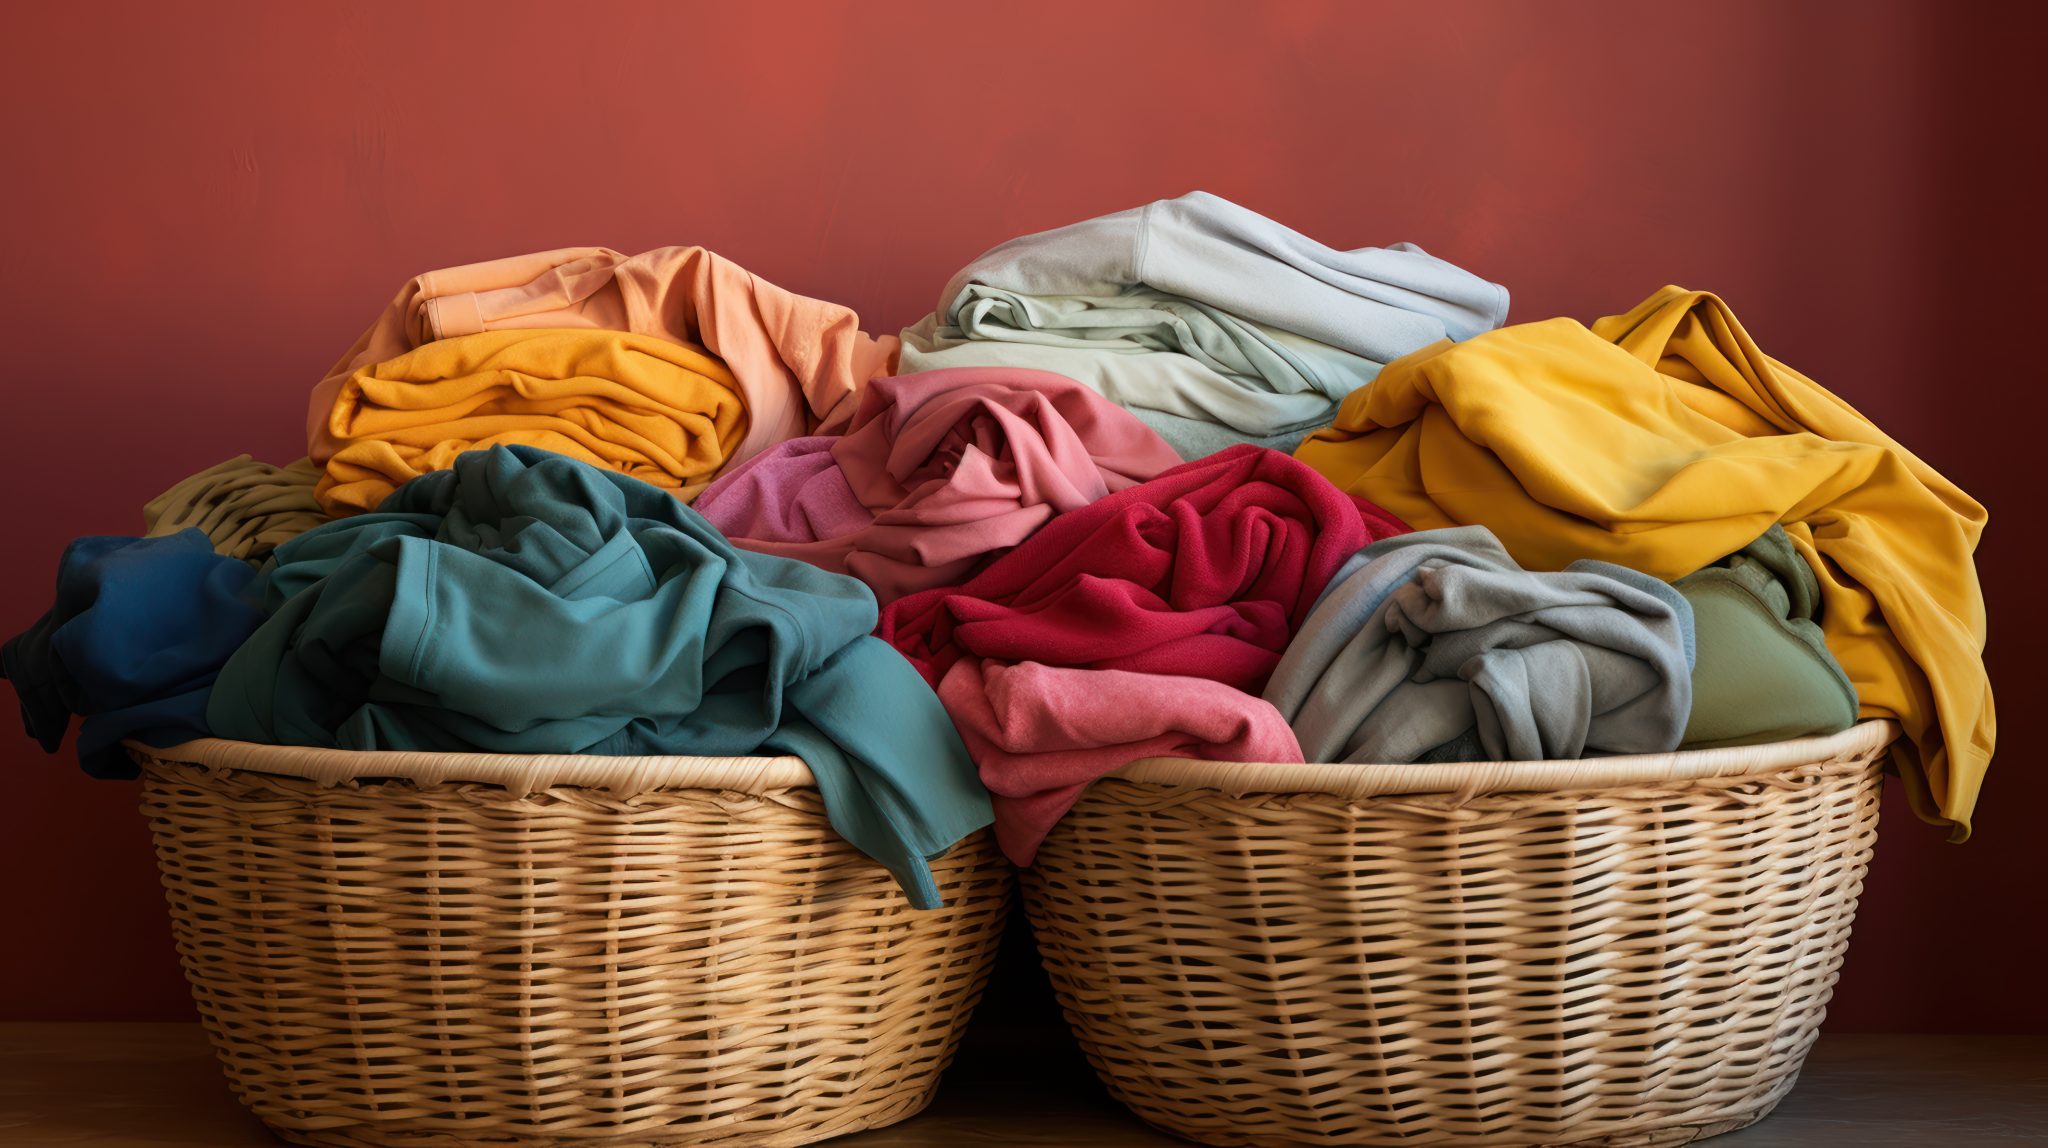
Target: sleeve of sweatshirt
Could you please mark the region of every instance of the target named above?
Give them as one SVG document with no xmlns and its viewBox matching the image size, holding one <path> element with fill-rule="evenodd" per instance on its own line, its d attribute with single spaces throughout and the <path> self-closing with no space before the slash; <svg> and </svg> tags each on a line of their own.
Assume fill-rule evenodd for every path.
<svg viewBox="0 0 2048 1148">
<path fill-rule="evenodd" d="M 801 757 L 812 767 L 834 827 L 861 851 L 891 869 L 917 908 L 937 908 L 943 903 L 928 863 L 993 819 L 992 803 L 962 742 L 932 690 L 902 656 L 878 639 L 863 636 L 836 653 L 821 669 L 788 687 L 784 726 L 769 740 L 772 747 Z"/>
</svg>

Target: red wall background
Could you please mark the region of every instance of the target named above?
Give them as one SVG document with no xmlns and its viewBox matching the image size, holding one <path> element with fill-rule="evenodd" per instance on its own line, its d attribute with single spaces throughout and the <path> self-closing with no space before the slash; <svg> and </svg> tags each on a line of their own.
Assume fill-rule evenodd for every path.
<svg viewBox="0 0 2048 1148">
<path fill-rule="evenodd" d="M 139 530 L 139 504 L 178 477 L 242 450 L 282 463 L 300 455 L 304 392 L 412 273 L 557 245 L 706 244 L 787 287 L 853 305 L 876 332 L 914 321 L 958 264 L 1000 239 L 1204 187 L 1340 247 L 1409 240 L 1511 287 L 1514 319 L 1617 313 L 1668 281 L 1722 292 L 1766 349 L 1831 386 L 1989 504 L 1994 520 L 1980 557 L 1996 634 L 1989 660 L 2009 721 L 1971 845 L 1951 848 L 1913 820 L 1895 787 L 1832 1025 L 1837 1030 L 2048 1030 L 2042 946 L 2043 687 L 2037 524 L 2041 369 L 2028 344 L 2044 312 L 2035 174 L 2043 136 L 2031 55 L 2046 29 L 2040 8 L 1920 3 L 1226 4 L 1088 3 L 196 5 L 74 3 L 15 9 L 0 54 L 8 162 L 0 180 L 7 360 L 0 372 L 0 489 L 8 493 L 0 634 L 21 629 L 46 607 L 57 553 L 74 534 Z M 14 733 L 0 730 L 0 1019 L 177 1019 L 189 1014 L 132 785 L 92 782 Z"/>
</svg>

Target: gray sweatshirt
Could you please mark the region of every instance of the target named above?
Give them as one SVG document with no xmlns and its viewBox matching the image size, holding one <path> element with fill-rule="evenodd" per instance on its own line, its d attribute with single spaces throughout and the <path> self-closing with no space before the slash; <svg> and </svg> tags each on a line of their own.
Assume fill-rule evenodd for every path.
<svg viewBox="0 0 2048 1148">
<path fill-rule="evenodd" d="M 1605 562 L 1582 560 L 1559 572 L 1525 572 L 1485 527 L 1469 526 L 1402 535 L 1364 547 L 1339 570 L 1286 651 L 1263 696 L 1289 718 L 1308 761 L 1394 762 L 1557 759 L 1599 754 L 1670 751 L 1680 745 L 1691 706 L 1692 611 L 1678 591 L 1651 576 Z"/>
</svg>

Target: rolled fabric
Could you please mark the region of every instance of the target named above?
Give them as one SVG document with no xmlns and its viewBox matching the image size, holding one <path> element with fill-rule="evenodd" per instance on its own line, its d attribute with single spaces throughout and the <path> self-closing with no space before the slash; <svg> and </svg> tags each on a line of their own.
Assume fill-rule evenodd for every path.
<svg viewBox="0 0 2048 1148">
<path fill-rule="evenodd" d="M 1583 560 L 1552 574 L 1524 571 L 1484 526 L 1418 531 L 1364 547 L 1337 573 L 1282 658 L 1263 695 L 1290 723 L 1305 756 L 1314 761 L 1376 763 L 1569 759 L 1594 754 L 1669 752 L 1680 745 L 1691 704 L 1692 614 L 1684 596 L 1660 580 L 1614 564 Z"/>
<path fill-rule="evenodd" d="M 1507 291 L 1404 242 L 1388 248 L 1332 249 L 1218 196 L 1195 193 L 1012 240 L 982 254 L 951 278 L 931 315 L 903 332 L 902 371 L 973 365 L 1039 368 L 1075 378 L 1137 413 L 1188 459 L 1241 442 L 1291 449 L 1309 429 L 1328 421 L 1338 401 L 1373 378 L 1383 364 L 1440 338 L 1468 338 L 1505 321 Z"/>
<path fill-rule="evenodd" d="M 1252 751 L 1277 758 L 1275 716 L 1257 698 L 1181 687 L 1192 678 L 1256 695 L 1330 576 L 1361 544 L 1404 528 L 1342 495 L 1313 472 L 1277 452 L 1242 444 L 1059 516 L 962 586 L 930 589 L 898 599 L 883 610 L 877 634 L 901 651 L 936 687 L 972 747 L 998 809 L 998 837 L 1010 858 L 1028 864 L 1040 840 L 1094 775 L 1159 751 L 1204 758 Z M 1159 685 L 1131 704 L 1113 691 L 1131 687 L 1131 675 L 1156 675 Z M 1075 673 L 990 673 L 1027 662 Z M 1026 726 L 1005 715 L 1040 714 Z M 991 680 L 1007 683 L 1000 697 L 989 693 Z"/>
<path fill-rule="evenodd" d="M 804 759 L 816 777 L 832 823 L 847 840 L 891 869 L 921 908 L 939 903 L 927 861 L 991 819 L 987 796 L 934 693 L 902 658 L 870 635 L 877 609 L 860 582 L 797 562 L 735 550 L 697 515 L 655 486 L 529 447 L 493 447 L 404 486 L 379 513 L 338 520 L 286 544 L 277 551 L 270 616 L 222 668 L 206 714 L 216 735 L 258 742 L 371 749 L 615 755 L 791 753 Z"/>
<path fill-rule="evenodd" d="M 373 510 L 399 486 L 427 472 L 445 469 L 463 452 L 500 445 L 528 445 L 617 471 L 687 499 L 702 490 L 746 432 L 748 413 L 724 364 L 694 348 L 659 338 L 602 331 L 512 330 L 441 340 L 354 372 L 339 390 L 326 425 L 336 444 L 316 492 L 323 508 L 336 515 Z"/>
<path fill-rule="evenodd" d="M 992 368 L 966 368 L 876 379 L 868 386 L 844 436 L 792 439 L 724 472 L 692 505 L 739 548 L 801 559 L 863 580 L 884 604 L 915 590 L 960 583 L 1049 520 L 1180 465 L 1174 450 L 1136 418 L 1073 380 L 1043 372 Z"/>
<path fill-rule="evenodd" d="M 256 461 L 244 453 L 183 479 L 144 506 L 145 537 L 164 537 L 188 528 L 201 530 L 211 541 L 216 553 L 260 565 L 278 545 L 328 520 L 314 494 L 322 472 L 306 458 L 282 467 Z"/>
<path fill-rule="evenodd" d="M 0 671 L 18 694 L 25 731 L 49 753 L 57 753 L 75 715 L 81 718 L 76 748 L 81 768 L 97 778 L 128 778 L 138 771 L 120 743 L 129 737 L 162 747 L 209 735 L 205 714 L 209 693 L 224 662 L 264 619 L 254 588 L 256 573 L 249 564 L 217 553 L 205 533 L 189 529 L 159 537 L 93 536 L 75 540 L 61 556 L 54 606 L 28 630 L 0 646 Z"/>
<path fill-rule="evenodd" d="M 1819 606 L 1819 583 L 1781 526 L 1773 526 L 1748 547 L 1674 583 L 1693 609 L 1697 655 L 1692 678 L 1693 705 L 1682 746 L 1688 749 L 1765 743 L 1835 733 L 1855 724 L 1859 706 L 1853 685 L 1828 650 L 1822 628 L 1813 620 Z"/>
<path fill-rule="evenodd" d="M 834 431 L 851 417 L 854 398 L 869 377 L 894 372 L 898 339 L 861 332 L 857 315 L 845 307 L 785 291 L 704 248 L 674 246 L 630 256 L 605 248 L 558 249 L 428 272 L 407 282 L 383 313 L 312 390 L 308 418 L 309 454 L 322 467 L 342 444 L 327 422 L 345 383 L 360 370 L 431 342 L 492 331 L 546 328 L 608 330 L 652 336 L 705 349 L 725 364 L 750 413 L 746 433 L 728 451 L 730 459 L 745 459 L 776 443 L 819 430 Z"/>
<path fill-rule="evenodd" d="M 1566 318 L 1515 326 L 1456 345 L 1438 344 L 1393 364 L 1296 453 L 1342 488 L 1367 497 L 1421 529 L 1475 522 L 1489 526 L 1521 565 L 1547 571 L 1585 556 L 1615 562 L 1668 580 L 1683 577 L 1749 544 L 1776 522 L 1817 576 L 1826 644 L 1854 685 L 1863 717 L 1897 719 L 1907 735 L 1894 754 L 1916 812 L 1962 841 L 1995 741 L 1995 712 L 1982 658 L 1987 620 L 1972 556 L 1985 522 L 1984 508 L 1826 389 L 1759 351 L 1726 305 L 1712 295 L 1667 286 L 1629 313 L 1584 327 Z"/>
</svg>

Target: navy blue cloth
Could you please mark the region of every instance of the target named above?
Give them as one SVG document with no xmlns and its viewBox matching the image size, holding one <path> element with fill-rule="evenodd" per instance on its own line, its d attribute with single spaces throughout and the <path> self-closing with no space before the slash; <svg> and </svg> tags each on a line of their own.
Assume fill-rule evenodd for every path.
<svg viewBox="0 0 2048 1148">
<path fill-rule="evenodd" d="M 0 671 L 18 694 L 25 729 L 49 752 L 57 753 L 74 715 L 82 718 L 77 746 L 81 767 L 97 778 L 132 778 L 137 770 L 120 745 L 127 737 L 163 747 L 210 735 L 205 715 L 210 690 L 222 665 L 264 619 L 255 588 L 256 573 L 244 562 L 216 554 L 208 537 L 195 528 L 164 537 L 91 536 L 70 543 L 60 561 L 55 604 L 36 624 L 0 647 Z"/>
</svg>

